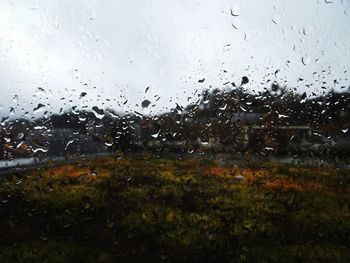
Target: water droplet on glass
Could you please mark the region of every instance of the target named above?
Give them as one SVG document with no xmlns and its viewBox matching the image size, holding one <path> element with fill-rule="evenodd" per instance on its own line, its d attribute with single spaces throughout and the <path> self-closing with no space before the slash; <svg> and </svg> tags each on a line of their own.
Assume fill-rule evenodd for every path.
<svg viewBox="0 0 350 263">
<path fill-rule="evenodd" d="M 17 137 L 15 138 L 19 140 L 25 139 L 23 138 L 25 137 L 24 133 L 18 133 Z"/>
<path fill-rule="evenodd" d="M 284 118 L 288 118 L 288 116 L 283 114 L 278 114 L 278 117 L 279 119 Z"/>
<path fill-rule="evenodd" d="M 227 106 L 227 105 L 226 103 L 223 107 L 219 107 L 219 110 L 223 110 L 222 111 L 226 110 Z"/>
<path fill-rule="evenodd" d="M 303 64 L 304 65 L 308 65 L 310 63 L 311 59 L 308 55 L 304 55 L 301 60 Z"/>
<path fill-rule="evenodd" d="M 44 95 L 46 93 L 45 89 L 41 88 L 43 87 L 38 87 L 36 91 L 37 95 L 38 94 Z"/>
<path fill-rule="evenodd" d="M 34 130 L 45 130 L 48 128 L 45 126 L 36 126 L 35 125 Z"/>
<path fill-rule="evenodd" d="M 86 96 L 88 94 L 86 92 L 82 92 L 80 95 L 79 99 L 80 97 L 80 99 Z"/>
<path fill-rule="evenodd" d="M 67 151 L 68 147 L 75 142 L 73 141 L 75 140 L 71 140 L 66 144 L 65 151 Z"/>
<path fill-rule="evenodd" d="M 308 35 L 310 35 L 312 31 L 312 27 L 310 26 L 306 26 L 308 27 L 304 27 L 303 30 L 303 34 L 307 36 Z"/>
<path fill-rule="evenodd" d="M 24 143 L 24 141 L 20 142 L 19 144 L 17 144 L 16 148 L 19 149 Z"/>
<path fill-rule="evenodd" d="M 249 78 L 246 76 L 244 76 L 242 77 L 241 86 L 249 83 Z"/>
<path fill-rule="evenodd" d="M 41 147 L 34 148 L 33 146 L 29 146 L 29 147 L 34 154 L 38 152 L 40 152 L 44 153 L 48 152 L 48 149 Z"/>
<path fill-rule="evenodd" d="M 34 108 L 33 111 L 35 113 L 41 110 L 43 110 L 41 109 L 45 107 L 46 106 L 40 103 L 37 105 L 38 106 Z"/>
<path fill-rule="evenodd" d="M 5 126 L 6 123 L 9 119 L 9 117 L 3 117 L 1 120 L 1 126 Z"/>
<path fill-rule="evenodd" d="M 13 99 L 12 99 L 14 103 L 17 103 L 18 101 L 18 95 L 14 95 Z"/>
<path fill-rule="evenodd" d="M 152 137 L 156 139 L 156 137 L 157 139 L 160 133 L 160 130 L 156 133 L 151 135 Z"/>
<path fill-rule="evenodd" d="M 96 118 L 100 119 L 104 118 L 105 114 L 104 116 L 104 110 L 97 107 L 98 106 L 93 106 L 95 107 L 92 107 L 92 110 Z"/>
<path fill-rule="evenodd" d="M 271 19 L 274 24 L 278 25 L 280 23 L 280 19 L 279 16 L 275 15 L 274 15 Z"/>
<path fill-rule="evenodd" d="M 113 142 L 105 142 L 105 145 L 109 147 L 112 147 L 113 146 Z"/>
<path fill-rule="evenodd" d="M 142 108 L 148 108 L 151 103 L 150 101 L 146 99 L 147 100 L 142 101 Z"/>
<path fill-rule="evenodd" d="M 237 6 L 235 6 L 231 8 L 230 11 L 231 16 L 236 17 L 238 17 L 240 12 L 240 8 Z"/>
<path fill-rule="evenodd" d="M 232 27 L 236 30 L 238 30 L 240 28 L 241 24 L 241 20 L 240 19 L 236 19 L 236 20 L 232 22 Z"/>
</svg>

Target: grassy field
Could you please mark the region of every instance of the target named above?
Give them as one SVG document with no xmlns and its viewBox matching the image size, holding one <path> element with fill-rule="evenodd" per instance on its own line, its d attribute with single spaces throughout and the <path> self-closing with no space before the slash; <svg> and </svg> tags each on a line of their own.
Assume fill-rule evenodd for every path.
<svg viewBox="0 0 350 263">
<path fill-rule="evenodd" d="M 179 160 L 144 155 L 137 157 L 120 156 L 116 158 L 106 157 L 77 163 L 57 165 L 2 177 L 0 181 L 0 262 L 197 262 L 350 262 L 350 172 L 337 169 L 289 166 L 263 163 L 249 167 L 222 167 L 218 163 L 198 158 Z"/>
</svg>

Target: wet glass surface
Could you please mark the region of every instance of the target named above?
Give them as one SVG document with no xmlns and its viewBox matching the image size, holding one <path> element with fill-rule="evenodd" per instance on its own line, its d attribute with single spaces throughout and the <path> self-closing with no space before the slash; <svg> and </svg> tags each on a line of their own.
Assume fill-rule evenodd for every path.
<svg viewBox="0 0 350 263">
<path fill-rule="evenodd" d="M 350 2 L 345 0 L 245 1 L 218 0 L 144 1 L 51 1 L 29 0 L 24 2 L 8 0 L 0 3 L 0 262 L 316 262 L 350 262 L 350 256 L 350 165 Z"/>
</svg>

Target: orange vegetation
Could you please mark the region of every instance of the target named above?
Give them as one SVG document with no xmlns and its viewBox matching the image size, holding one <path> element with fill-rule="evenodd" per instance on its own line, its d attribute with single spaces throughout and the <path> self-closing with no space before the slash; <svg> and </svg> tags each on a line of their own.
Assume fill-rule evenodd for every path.
<svg viewBox="0 0 350 263">
<path fill-rule="evenodd" d="M 264 183 L 261 184 L 262 187 L 266 189 L 276 190 L 297 191 L 307 190 L 314 189 L 321 189 L 322 185 L 318 183 L 302 183 L 296 182 L 292 179 L 288 178 L 272 178 L 270 173 L 266 170 L 254 170 L 247 168 L 240 168 L 236 166 L 230 168 L 220 167 L 216 167 L 210 168 L 209 173 L 214 176 L 221 177 L 227 177 L 231 176 L 240 175 L 244 177 L 245 181 L 248 185 L 262 179 Z"/>
<path fill-rule="evenodd" d="M 269 176 L 269 173 L 267 171 L 263 170 L 254 170 L 247 168 L 245 169 L 238 169 L 236 170 L 238 174 L 240 174 L 247 179 L 248 183 L 250 181 L 254 181 L 258 179 L 259 178 L 264 178 Z"/>
<path fill-rule="evenodd" d="M 278 190 L 283 189 L 289 191 L 300 191 L 302 190 L 302 186 L 290 180 L 285 180 L 277 179 L 279 180 L 270 181 L 266 182 L 263 186 L 265 188 L 274 190 Z"/>
<path fill-rule="evenodd" d="M 267 182 L 262 186 L 267 189 L 277 190 L 281 190 L 283 189 L 289 191 L 300 191 L 308 189 L 321 189 L 321 184 L 313 183 L 307 183 L 303 184 L 297 183 L 291 180 L 287 179 L 276 179 L 278 180 L 270 181 Z"/>
<path fill-rule="evenodd" d="M 90 170 L 86 167 L 80 167 L 76 165 L 72 165 L 71 164 L 67 165 L 62 165 L 50 168 L 49 170 L 48 168 L 48 174 L 59 177 L 64 176 L 70 177 L 73 178 L 82 176 L 91 175 L 92 174 Z"/>
<path fill-rule="evenodd" d="M 240 168 L 236 166 L 231 167 L 233 168 L 217 167 L 210 168 L 209 172 L 210 174 L 215 176 L 224 177 L 240 175 L 247 179 L 249 181 L 255 181 L 257 178 L 266 177 L 270 174 L 266 171 L 262 170 L 254 170 L 247 168 Z"/>
<path fill-rule="evenodd" d="M 218 167 L 214 167 L 212 168 L 211 168 L 209 172 L 210 172 L 210 174 L 215 176 L 222 177 L 227 177 L 233 174 L 231 173 L 233 172 L 231 168 Z"/>
</svg>

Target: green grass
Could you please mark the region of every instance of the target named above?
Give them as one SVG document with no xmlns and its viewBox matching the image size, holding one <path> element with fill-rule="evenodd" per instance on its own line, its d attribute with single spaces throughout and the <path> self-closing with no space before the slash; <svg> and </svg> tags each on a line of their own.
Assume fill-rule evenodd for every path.
<svg viewBox="0 0 350 263">
<path fill-rule="evenodd" d="M 219 168 L 215 162 L 198 159 L 179 160 L 145 157 L 141 158 L 103 158 L 74 164 L 39 169 L 2 178 L 0 184 L 0 262 L 202 262 L 350 262 L 350 209 L 349 172 L 333 169 L 266 164 L 256 165 L 252 168 L 246 167 Z M 229 174 L 233 171 L 244 176 L 246 180 L 238 180 Z"/>
</svg>

